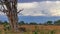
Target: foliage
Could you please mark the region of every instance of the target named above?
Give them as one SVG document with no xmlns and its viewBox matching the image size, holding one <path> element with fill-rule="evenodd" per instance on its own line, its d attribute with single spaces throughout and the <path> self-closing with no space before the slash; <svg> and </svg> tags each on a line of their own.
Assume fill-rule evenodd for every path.
<svg viewBox="0 0 60 34">
<path fill-rule="evenodd" d="M 24 25 L 26 23 L 24 21 L 20 21 L 19 23 L 20 25 Z"/>
<path fill-rule="evenodd" d="M 60 25 L 60 20 L 59 20 L 52 22 L 53 21 L 48 21 L 44 23 L 39 23 L 39 25 Z M 21 21 L 17 24 L 22 25 L 29 25 L 27 24 L 32 25 L 38 25 L 38 23 L 34 22 L 26 23 L 23 21 Z M 3 26 L 10 24 L 6 21 L 4 21 L 4 22 L 0 20 L 0 24 L 5 25 Z"/>
<path fill-rule="evenodd" d="M 10 28 L 11 30 L 10 25 L 5 25 L 4 28 L 5 32 L 6 30 L 10 30 Z"/>
<path fill-rule="evenodd" d="M 37 23 L 35 22 L 30 22 L 30 25 L 37 25 Z"/>
<path fill-rule="evenodd" d="M 34 34 L 38 34 L 36 30 L 34 33 Z"/>
<path fill-rule="evenodd" d="M 6 21 L 3 22 L 5 32 L 6 30 L 10 30 L 10 26 L 8 22 Z"/>
<path fill-rule="evenodd" d="M 46 24 L 51 25 L 52 23 L 52 21 L 47 21 Z"/>
<path fill-rule="evenodd" d="M 58 20 L 53 23 L 56 25 L 60 25 L 60 20 Z"/>
<path fill-rule="evenodd" d="M 53 29 L 51 32 L 51 34 L 54 34 L 55 33 Z"/>
</svg>

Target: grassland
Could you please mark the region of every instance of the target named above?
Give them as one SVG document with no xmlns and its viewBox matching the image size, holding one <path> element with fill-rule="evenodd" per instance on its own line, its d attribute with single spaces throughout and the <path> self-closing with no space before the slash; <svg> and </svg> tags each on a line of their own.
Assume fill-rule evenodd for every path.
<svg viewBox="0 0 60 34">
<path fill-rule="evenodd" d="M 25 33 L 23 30 L 23 32 L 21 31 L 17 33 L 16 32 L 6 31 L 2 31 L 4 32 L 0 31 L 0 34 L 4 33 L 5 34 L 60 34 L 60 26 L 54 25 L 20 25 L 19 28 L 21 28 L 21 27 L 26 29 Z"/>
</svg>

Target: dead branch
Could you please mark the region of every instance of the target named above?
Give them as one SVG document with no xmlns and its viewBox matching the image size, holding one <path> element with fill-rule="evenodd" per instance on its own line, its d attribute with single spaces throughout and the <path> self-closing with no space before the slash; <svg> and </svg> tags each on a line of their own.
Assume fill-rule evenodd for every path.
<svg viewBox="0 0 60 34">
<path fill-rule="evenodd" d="M 2 0 L 0 0 L 0 5 L 2 6 L 1 9 L 3 6 L 3 10 L 0 9 L 0 11 L 6 13 L 7 11 L 4 6 L 4 2 L 3 4 Z"/>
<path fill-rule="evenodd" d="M 17 12 L 18 13 L 19 13 L 25 9 L 22 9 Z"/>
</svg>

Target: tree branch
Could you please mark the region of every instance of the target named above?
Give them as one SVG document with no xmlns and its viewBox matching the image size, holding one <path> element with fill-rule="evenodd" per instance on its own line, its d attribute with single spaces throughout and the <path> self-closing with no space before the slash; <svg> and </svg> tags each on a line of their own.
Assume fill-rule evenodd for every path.
<svg viewBox="0 0 60 34">
<path fill-rule="evenodd" d="M 11 6 L 10 2 L 8 0 L 4 0 L 4 3 L 8 11 L 10 11 L 12 9 Z"/>
<path fill-rule="evenodd" d="M 23 10 L 20 10 L 16 13 L 19 13 L 25 9 L 21 9 Z"/>
<path fill-rule="evenodd" d="M 2 0 L 0 0 L 2 8 L 1 6 L 2 9 L 3 6 L 3 10 L 0 9 L 0 11 L 6 13 L 7 11 L 5 8 L 3 3 Z"/>
</svg>

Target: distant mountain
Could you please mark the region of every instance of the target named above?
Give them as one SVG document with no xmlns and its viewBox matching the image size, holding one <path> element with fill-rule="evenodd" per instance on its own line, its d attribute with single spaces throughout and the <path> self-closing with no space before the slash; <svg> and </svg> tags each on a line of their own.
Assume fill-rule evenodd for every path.
<svg viewBox="0 0 60 34">
<path fill-rule="evenodd" d="M 8 21 L 6 16 L 0 15 L 0 20 L 3 21 Z"/>
<path fill-rule="evenodd" d="M 19 16 L 18 20 L 19 18 L 19 21 L 30 22 L 32 22 L 43 23 L 50 20 L 51 21 L 55 21 L 60 19 L 60 17 L 58 16 L 49 17 L 43 16 Z M 6 16 L 0 16 L 0 20 L 5 21 L 7 20 L 8 21 Z"/>
<path fill-rule="evenodd" d="M 51 21 L 55 21 L 60 19 L 59 15 L 58 17 L 56 16 L 52 17 L 40 16 L 19 16 L 19 20 L 21 21 L 30 22 L 34 22 L 43 23 L 50 20 Z"/>
</svg>

